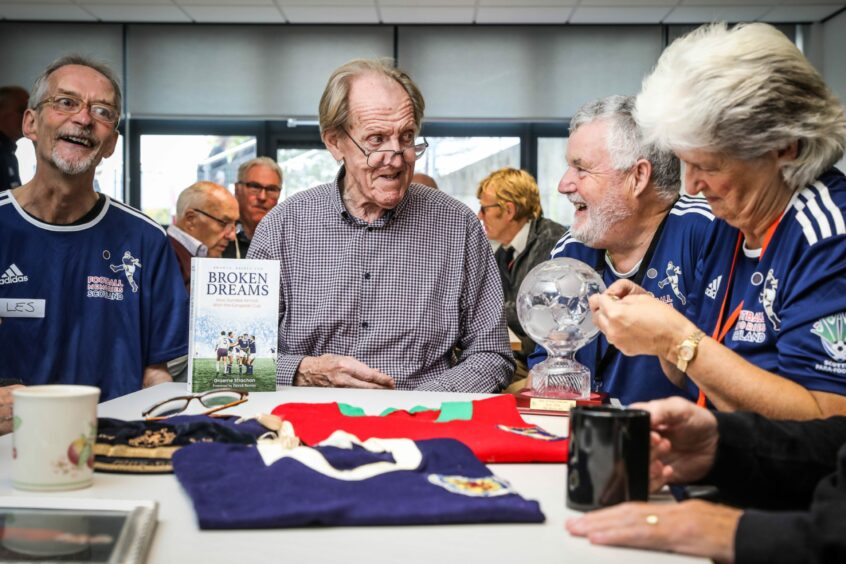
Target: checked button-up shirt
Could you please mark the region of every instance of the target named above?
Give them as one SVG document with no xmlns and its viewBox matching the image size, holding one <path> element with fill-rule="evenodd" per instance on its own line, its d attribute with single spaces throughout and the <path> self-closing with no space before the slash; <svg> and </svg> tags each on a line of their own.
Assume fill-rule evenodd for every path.
<svg viewBox="0 0 846 564">
<path fill-rule="evenodd" d="M 503 299 L 499 275 L 490 247 L 477 218 L 467 206 L 444 193 L 413 183 L 399 205 L 371 224 L 352 216 L 343 205 L 339 184 L 345 176 L 343 167 L 335 181 L 298 193 L 276 206 L 258 225 L 247 258 L 280 260 L 280 312 L 277 384 L 289 386 L 303 357 L 330 354 L 351 356 L 393 377 L 398 389 L 467 392 L 497 392 L 509 383 L 514 366 L 503 315 Z M 460 350 L 457 362 L 453 351 Z"/>
</svg>

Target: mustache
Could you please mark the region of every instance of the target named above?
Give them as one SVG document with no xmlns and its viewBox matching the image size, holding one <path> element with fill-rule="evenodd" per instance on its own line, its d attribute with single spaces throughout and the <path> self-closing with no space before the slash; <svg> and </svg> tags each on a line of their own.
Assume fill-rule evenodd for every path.
<svg viewBox="0 0 846 564">
<path fill-rule="evenodd" d="M 70 127 L 57 132 L 56 139 L 71 137 L 82 139 L 88 142 L 93 146 L 99 144 L 100 140 L 92 134 L 92 128 L 88 127 Z"/>
<path fill-rule="evenodd" d="M 571 204 L 579 204 L 586 205 L 586 203 L 584 199 L 580 197 L 573 195 L 568 195 L 567 197 Z"/>
</svg>

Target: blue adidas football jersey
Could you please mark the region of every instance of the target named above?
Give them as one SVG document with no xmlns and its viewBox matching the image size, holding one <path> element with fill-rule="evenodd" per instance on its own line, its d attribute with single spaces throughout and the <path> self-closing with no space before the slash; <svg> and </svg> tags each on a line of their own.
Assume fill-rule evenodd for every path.
<svg viewBox="0 0 846 564">
<path fill-rule="evenodd" d="M 690 303 L 688 297 L 693 287 L 697 262 L 704 248 L 704 242 L 713 217 L 709 206 L 704 199 L 682 196 L 669 212 L 641 285 L 659 299 L 684 313 Z M 677 395 L 695 400 L 699 391 L 693 385 L 681 390 L 666 378 L 656 357 L 645 355 L 628 357 L 617 351 L 606 366 L 601 376 L 602 390 L 625 404 Z M 605 258 L 605 249 L 591 249 L 567 233 L 557 244 L 551 254 L 551 258 L 567 257 L 579 260 L 598 270 L 603 270 L 603 279 L 607 287 L 623 277 L 612 268 Z M 608 348 L 608 342 L 601 333 L 577 353 L 576 359 L 587 367 L 595 381 L 596 367 Z M 547 357 L 546 351 L 538 346 L 527 362 L 530 368 Z"/>
<path fill-rule="evenodd" d="M 510 522 L 544 522 L 538 502 L 524 499 L 506 482 L 491 474 L 467 446 L 453 439 L 410 440 L 372 439 L 362 445 L 298 447 L 273 460 L 265 461 L 256 446 L 215 443 L 196 443 L 180 449 L 173 456 L 174 473 L 192 501 L 201 529 L 230 529 L 292 527 L 312 525 L 397 525 Z M 335 434 L 326 442 L 339 444 Z M 382 447 L 373 449 L 374 441 Z"/>
<path fill-rule="evenodd" d="M 764 369 L 794 381 L 810 390 L 846 394 L 846 223 L 843 218 L 846 207 L 846 179 L 840 171 L 832 168 L 811 185 L 797 192 L 791 200 L 764 254 L 758 258 L 742 251 L 738 253 L 737 264 L 725 317 L 742 301 L 743 305 L 738 320 L 725 336 L 724 344 L 750 362 Z M 721 220 L 716 220 L 706 242 L 708 252 L 697 266 L 697 280 L 702 281 L 691 298 L 690 319 L 709 335 L 713 332 L 726 294 L 732 259 L 739 235 L 739 231 Z"/>
<path fill-rule="evenodd" d="M 187 354 L 187 296 L 172 249 L 161 227 L 135 209 L 107 198 L 100 213 L 88 223 L 70 226 L 57 226 L 41 222 L 26 213 L 8 192 L 0 194 L 0 317 L 0 376 L 19 378 L 29 385 L 55 383 L 98 385 L 103 401 L 141 389 L 144 367 Z M 16 308 L 29 311 L 7 311 Z"/>
</svg>

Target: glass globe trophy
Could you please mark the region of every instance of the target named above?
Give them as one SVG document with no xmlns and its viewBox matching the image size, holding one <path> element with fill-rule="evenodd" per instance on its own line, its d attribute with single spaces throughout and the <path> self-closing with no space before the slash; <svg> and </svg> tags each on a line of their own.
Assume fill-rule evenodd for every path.
<svg viewBox="0 0 846 564">
<path fill-rule="evenodd" d="M 519 289 L 516 304 L 518 318 L 527 335 L 547 350 L 548 358 L 531 369 L 531 389 L 519 393 L 528 396 L 564 400 L 591 400 L 590 370 L 574 359 L 576 351 L 594 339 L 598 331 L 593 322 L 588 300 L 591 295 L 603 292 L 606 288 L 600 276 L 588 265 L 578 260 L 567 258 L 558 258 L 540 264 L 529 272 Z M 562 409 L 552 406 L 547 402 L 547 408 L 554 410 Z M 571 407 L 575 402 L 569 401 L 567 407 Z"/>
</svg>

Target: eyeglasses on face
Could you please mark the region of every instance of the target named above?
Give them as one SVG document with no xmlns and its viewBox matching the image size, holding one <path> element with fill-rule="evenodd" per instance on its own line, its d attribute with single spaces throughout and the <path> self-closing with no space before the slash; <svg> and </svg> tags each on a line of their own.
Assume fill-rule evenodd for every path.
<svg viewBox="0 0 846 564">
<path fill-rule="evenodd" d="M 479 209 L 480 209 L 480 211 L 483 215 L 485 214 L 487 209 L 492 208 L 497 208 L 501 207 L 501 203 L 497 203 L 495 204 L 485 205 L 481 205 Z"/>
<path fill-rule="evenodd" d="M 214 221 L 219 224 L 222 229 L 226 230 L 230 229 L 234 229 L 236 225 L 236 220 L 232 220 L 228 221 L 217 217 L 203 210 L 196 208 L 189 208 L 194 211 Z"/>
<path fill-rule="evenodd" d="M 206 392 L 171 398 L 155 404 L 143 412 L 142 416 L 149 420 L 160 420 L 183 413 L 188 407 L 191 401 L 195 399 L 199 401 L 201 405 L 207 408 L 201 415 L 209 415 L 221 410 L 246 402 L 248 398 L 248 392 L 243 390 L 227 389 L 217 389 Z"/>
<path fill-rule="evenodd" d="M 249 182 L 239 181 L 236 183 L 245 187 L 250 194 L 258 195 L 261 191 L 265 191 L 268 197 L 273 197 L 278 198 L 282 189 L 279 185 L 264 185 L 257 182 Z"/>
<path fill-rule="evenodd" d="M 44 99 L 36 106 L 48 105 L 55 111 L 69 115 L 75 115 L 82 111 L 83 108 L 87 108 L 92 118 L 103 123 L 116 127 L 120 117 L 116 108 L 110 105 L 98 102 L 87 102 L 78 97 L 66 94 L 62 94 Z"/>
<path fill-rule="evenodd" d="M 370 168 L 375 168 L 382 166 L 391 162 L 395 155 L 400 155 L 403 160 L 408 164 L 414 163 L 417 160 L 422 157 L 429 145 L 425 138 L 419 143 L 415 143 L 399 150 L 385 149 L 365 150 L 353 137 L 345 128 L 343 130 L 347 136 L 366 158 L 367 164 Z"/>
</svg>

